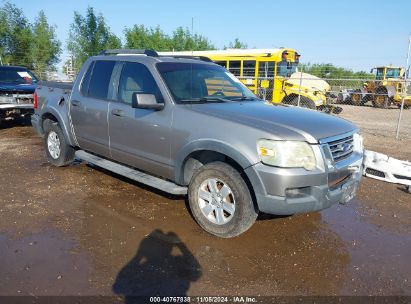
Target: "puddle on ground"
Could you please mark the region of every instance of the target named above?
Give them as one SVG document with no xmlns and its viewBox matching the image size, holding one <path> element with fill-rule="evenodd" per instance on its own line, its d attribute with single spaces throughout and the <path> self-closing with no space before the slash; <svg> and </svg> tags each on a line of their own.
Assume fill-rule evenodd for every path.
<svg viewBox="0 0 411 304">
<path fill-rule="evenodd" d="M 194 295 L 357 295 L 411 295 L 410 280 L 411 267 L 408 260 L 411 255 L 411 236 L 386 231 L 365 221 L 356 208 L 356 202 L 343 206 L 335 206 L 321 212 L 288 217 L 263 216 L 246 234 L 233 239 L 218 239 L 202 231 L 188 214 L 184 201 L 170 199 L 148 192 L 145 201 L 132 201 L 133 193 L 118 195 L 117 200 L 103 194 L 87 194 L 84 203 L 77 203 L 76 219 L 67 215 L 72 227 L 65 227 L 65 233 L 45 231 L 15 239 L 7 234 L 0 234 L 0 275 L 3 279 L 0 288 L 0 294 L 71 295 L 99 294 L 108 295 L 146 294 L 146 291 L 168 291 L 177 290 L 183 294 Z M 150 209 L 156 212 L 150 220 L 141 216 Z M 136 188 L 137 193 L 144 191 Z"/>
<path fill-rule="evenodd" d="M 370 294 L 385 295 L 411 295 L 411 263 L 408 261 L 411 256 L 411 234 L 395 233 L 367 222 L 365 217 L 358 210 L 358 202 L 354 200 L 347 205 L 338 205 L 321 212 L 323 221 L 339 236 L 346 245 L 350 257 L 348 266 L 346 270 L 344 284 L 342 285 L 341 294 L 351 295 L 356 294 L 366 295 Z"/>
<path fill-rule="evenodd" d="M 60 233 L 56 232 L 43 232 L 16 239 L 7 234 L 0 234 L 0 276 L 1 280 L 0 289 L 0 295 L 33 295 L 37 296 L 42 295 L 93 295 L 98 292 L 89 281 L 90 275 L 90 269 L 87 254 L 73 251 L 76 247 L 76 243 Z"/>
</svg>

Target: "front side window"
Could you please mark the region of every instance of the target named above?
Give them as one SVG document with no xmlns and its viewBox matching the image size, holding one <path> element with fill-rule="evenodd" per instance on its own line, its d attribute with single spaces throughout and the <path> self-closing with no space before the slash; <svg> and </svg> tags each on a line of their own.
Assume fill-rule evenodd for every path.
<svg viewBox="0 0 411 304">
<path fill-rule="evenodd" d="M 88 96 L 98 99 L 108 99 L 108 95 L 111 77 L 112 77 L 112 73 L 115 65 L 115 61 L 95 61 L 94 66 L 88 89 Z"/>
<path fill-rule="evenodd" d="M 223 68 L 218 66 L 205 64 L 179 63 L 168 63 L 165 62 L 157 64 L 157 68 L 174 98 L 177 103 L 181 103 L 200 102 L 208 98 L 235 99 L 239 97 L 254 99 L 255 95 L 247 88 L 233 75 Z M 208 100 L 213 102 L 213 99 Z"/>
<path fill-rule="evenodd" d="M 126 62 L 123 67 L 120 79 L 118 92 L 119 100 L 126 103 L 131 104 L 132 100 L 133 93 L 140 93 L 151 94 L 155 95 L 158 102 L 164 101 L 159 89 L 151 73 L 145 65 L 138 63 Z"/>
</svg>

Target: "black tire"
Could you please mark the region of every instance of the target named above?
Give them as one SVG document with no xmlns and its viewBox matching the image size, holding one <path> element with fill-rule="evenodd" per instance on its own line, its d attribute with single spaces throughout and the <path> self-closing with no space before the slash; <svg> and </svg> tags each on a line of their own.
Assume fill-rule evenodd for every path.
<svg viewBox="0 0 411 304">
<path fill-rule="evenodd" d="M 361 90 L 357 89 L 351 94 L 351 101 L 352 105 L 357 106 L 363 105 L 362 104 L 362 97 L 363 95 Z"/>
<path fill-rule="evenodd" d="M 60 127 L 58 123 L 51 120 L 45 120 L 43 126 L 45 134 L 44 139 L 44 144 L 47 158 L 49 162 L 55 166 L 61 167 L 66 166 L 73 162 L 75 155 L 75 149 L 66 143 L 66 140 L 63 132 Z M 53 153 L 52 148 L 49 148 L 49 136 L 53 136 L 55 135 L 58 140 L 58 144 L 55 145 L 59 147 L 59 152 L 57 156 L 57 154 Z"/>
<path fill-rule="evenodd" d="M 383 108 L 385 109 L 391 106 L 391 101 L 388 95 L 388 93 L 386 89 L 384 88 L 380 88 L 382 89 L 377 89 L 372 102 L 374 107 L 379 108 Z"/>
<path fill-rule="evenodd" d="M 315 110 L 316 109 L 316 105 L 315 105 L 314 101 L 306 97 L 302 96 L 300 98 L 300 104 L 299 102 L 300 107 L 311 109 Z M 290 103 L 291 105 L 298 106 L 298 95 L 297 97 L 293 98 Z"/>
<path fill-rule="evenodd" d="M 189 205 L 194 218 L 203 229 L 213 235 L 224 238 L 229 238 L 237 236 L 249 229 L 254 223 L 258 215 L 258 211 L 253 202 L 248 186 L 238 171 L 226 163 L 220 162 L 214 162 L 205 165 L 200 168 L 193 177 L 190 182 L 188 191 Z M 227 202 L 231 205 L 235 206 L 231 216 L 225 216 L 229 214 L 223 206 L 219 207 L 210 201 L 200 199 L 200 194 L 205 184 L 210 194 L 212 192 L 207 183 L 210 179 L 218 180 L 216 184 L 219 193 L 223 192 L 223 185 L 228 186 L 231 194 L 224 197 L 223 205 Z M 225 223 L 216 223 L 217 219 L 217 211 L 224 212 L 224 219 L 229 220 Z M 205 208 L 199 207 L 202 204 L 213 211 L 208 212 L 208 218 L 204 213 Z"/>
</svg>

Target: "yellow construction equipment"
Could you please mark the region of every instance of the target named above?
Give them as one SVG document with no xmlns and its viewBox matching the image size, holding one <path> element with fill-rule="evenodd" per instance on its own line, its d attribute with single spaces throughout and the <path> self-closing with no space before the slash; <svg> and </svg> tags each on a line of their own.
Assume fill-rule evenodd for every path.
<svg viewBox="0 0 411 304">
<path fill-rule="evenodd" d="M 402 99 L 404 96 L 404 105 L 408 107 L 411 105 L 411 88 L 410 83 L 406 87 L 404 80 L 405 73 L 403 68 L 390 65 L 391 66 L 384 66 L 373 68 L 370 72 L 375 74 L 375 80 L 367 81 L 362 89 L 352 92 L 351 99 L 351 103 L 355 105 L 363 105 L 370 101 L 371 101 L 374 107 L 381 108 L 387 108 L 393 105 L 401 106 Z"/>
</svg>

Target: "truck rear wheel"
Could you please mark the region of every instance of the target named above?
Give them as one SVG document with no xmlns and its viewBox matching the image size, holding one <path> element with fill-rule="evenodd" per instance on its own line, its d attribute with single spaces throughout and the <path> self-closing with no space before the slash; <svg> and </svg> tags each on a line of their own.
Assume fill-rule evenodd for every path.
<svg viewBox="0 0 411 304">
<path fill-rule="evenodd" d="M 45 134 L 44 139 L 46 154 L 48 161 L 55 166 L 61 167 L 66 166 L 71 163 L 74 159 L 75 152 L 74 148 L 67 144 L 63 132 L 60 127 L 58 123 L 51 120 L 46 120 L 43 125 Z"/>
<path fill-rule="evenodd" d="M 258 211 L 254 205 L 250 192 L 246 183 L 238 171 L 226 163 L 220 162 L 215 162 L 204 165 L 200 168 L 192 179 L 190 183 L 188 192 L 190 208 L 195 219 L 200 226 L 208 232 L 219 237 L 225 238 L 229 238 L 237 236 L 249 229 L 257 219 Z"/>
</svg>

